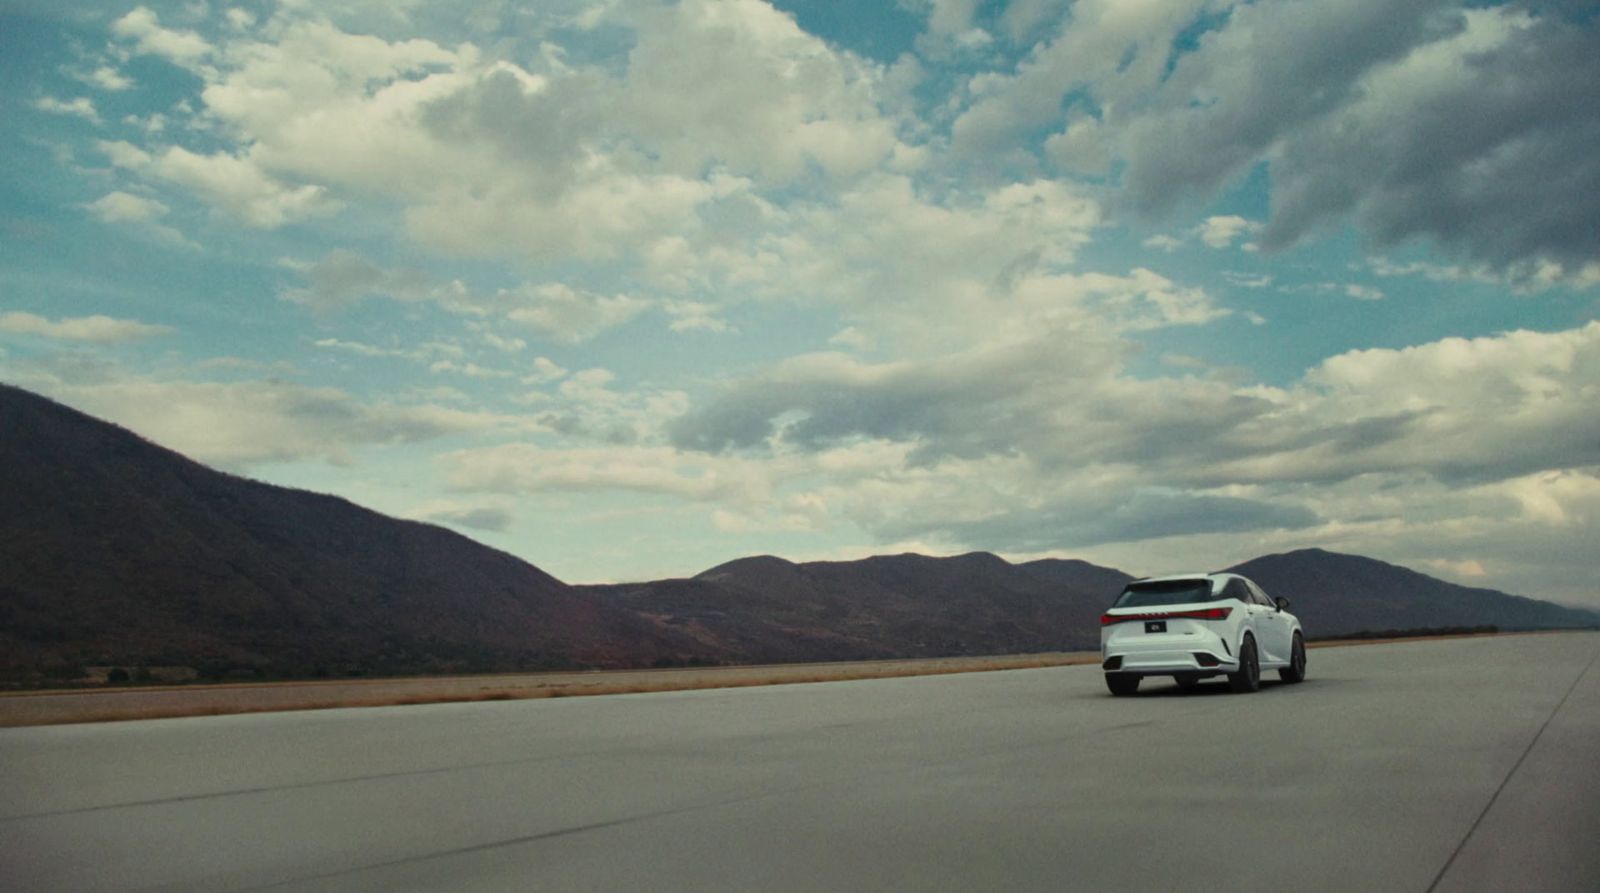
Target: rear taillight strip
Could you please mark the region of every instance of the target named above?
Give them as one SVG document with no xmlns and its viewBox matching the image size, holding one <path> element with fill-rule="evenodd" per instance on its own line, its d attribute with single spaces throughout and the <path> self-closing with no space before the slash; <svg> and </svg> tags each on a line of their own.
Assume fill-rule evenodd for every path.
<svg viewBox="0 0 1600 893">
<path fill-rule="evenodd" d="M 1157 620 L 1184 619 L 1207 620 L 1225 620 L 1231 615 L 1232 607 L 1219 607 L 1219 608 L 1185 611 L 1114 615 L 1110 613 L 1102 614 L 1100 620 L 1102 627 L 1125 622 Z"/>
</svg>

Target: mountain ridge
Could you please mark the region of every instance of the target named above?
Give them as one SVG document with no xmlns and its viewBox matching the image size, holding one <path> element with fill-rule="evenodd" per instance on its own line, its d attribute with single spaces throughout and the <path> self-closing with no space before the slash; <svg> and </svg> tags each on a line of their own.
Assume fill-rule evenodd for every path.
<svg viewBox="0 0 1600 893">
<path fill-rule="evenodd" d="M 0 462 L 7 479 L 0 501 L 0 667 L 137 663 L 177 663 L 249 668 L 266 674 L 313 673 L 348 674 L 621 665 L 694 650 L 695 643 L 644 618 L 576 595 L 571 587 L 520 559 L 433 524 L 389 518 L 338 497 L 284 488 L 218 472 L 114 426 L 19 389 L 0 385 Z"/>
<path fill-rule="evenodd" d="M 336 496 L 278 487 L 208 468 L 125 430 L 10 385 L 0 386 L 0 677 L 67 678 L 89 665 L 190 666 L 210 678 L 231 674 L 293 677 L 868 659 L 1095 649 L 1099 615 L 1131 576 L 1078 559 L 1048 558 L 1014 564 L 993 553 L 879 555 L 857 560 L 796 562 L 769 554 L 733 559 L 686 578 L 602 585 L 568 585 L 524 560 L 435 525 L 387 517 Z M 1489 590 L 1462 587 L 1374 559 L 1306 548 L 1235 565 L 1274 594 L 1290 597 L 1312 636 L 1378 629 L 1492 625 L 1507 629 L 1597 625 L 1600 615 Z"/>
</svg>

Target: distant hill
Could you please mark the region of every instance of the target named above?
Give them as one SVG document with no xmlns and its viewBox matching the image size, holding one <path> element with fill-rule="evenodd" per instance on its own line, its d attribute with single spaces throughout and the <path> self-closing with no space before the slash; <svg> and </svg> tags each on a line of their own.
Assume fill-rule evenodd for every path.
<svg viewBox="0 0 1600 893">
<path fill-rule="evenodd" d="M 0 384 L 0 680 L 68 679 L 91 667 L 189 667 L 204 675 L 337 676 L 741 662 L 750 663 L 1014 653 L 1098 648 L 1098 617 L 1130 577 L 1120 571 L 1066 558 L 1014 564 L 984 551 L 944 558 L 905 554 L 846 561 L 795 563 L 772 555 L 737 559 L 688 578 L 599 586 L 569 586 L 521 560 L 437 526 L 389 518 L 334 497 L 277 487 L 217 472 L 116 427 L 22 390 Z M 1292 602 L 1313 637 L 1368 630 L 1491 625 L 1506 629 L 1596 626 L 1600 615 L 1488 590 L 1462 587 L 1372 559 L 1311 549 L 1255 559 L 1235 568 Z"/>
<path fill-rule="evenodd" d="M 1099 566 L 1078 559 L 1042 559 L 1019 564 L 1018 568 L 1046 582 L 1065 586 L 1088 593 L 1105 596 L 1106 604 L 1133 578 L 1122 571 Z"/>
<path fill-rule="evenodd" d="M 692 633 L 709 647 L 724 649 L 737 660 L 851 659 L 1098 649 L 1098 617 L 1132 576 L 1078 560 L 1048 559 L 1013 565 L 994 555 L 981 552 L 947 558 L 908 554 L 839 562 L 794 563 L 771 556 L 737 559 L 687 579 L 580 588 Z M 1502 630 L 1596 627 L 1600 614 L 1493 591 L 1459 586 L 1401 567 L 1358 556 L 1310 549 L 1259 558 L 1230 569 L 1258 581 L 1269 593 L 1290 598 L 1310 637 L 1325 638 L 1357 632 L 1494 626 Z"/>
<path fill-rule="evenodd" d="M 170 665 L 287 675 L 414 672 L 630 665 L 695 656 L 696 642 L 619 606 L 580 595 L 536 567 L 440 527 L 390 518 L 334 497 L 271 486 L 211 470 L 121 429 L 22 390 L 0 384 L 0 674 L 42 668 L 69 675 L 73 667 L 99 665 Z"/>
<path fill-rule="evenodd" d="M 1035 652 L 1098 647 L 1098 616 L 1129 576 L 1082 562 L 1037 562 L 1016 566 L 992 554 L 978 552 L 944 559 L 912 554 L 870 557 L 859 561 L 794 563 L 768 556 L 735 560 L 687 579 L 582 588 L 694 632 L 708 642 L 722 643 L 738 660 L 853 659 Z"/>
<path fill-rule="evenodd" d="M 1600 620 L 1599 614 L 1487 589 L 1458 586 L 1409 569 L 1370 558 L 1315 549 L 1305 549 L 1287 553 L 1262 556 L 1229 569 L 1258 582 L 1270 595 L 1290 598 L 1294 611 L 1310 635 L 1323 637 L 1361 631 L 1401 630 L 1418 628 L 1494 626 L 1502 630 L 1520 630 L 1595 626 Z"/>
</svg>

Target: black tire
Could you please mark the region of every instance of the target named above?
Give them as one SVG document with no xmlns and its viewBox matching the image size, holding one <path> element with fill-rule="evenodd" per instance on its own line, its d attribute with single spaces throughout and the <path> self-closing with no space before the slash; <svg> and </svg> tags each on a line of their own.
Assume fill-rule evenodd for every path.
<svg viewBox="0 0 1600 893">
<path fill-rule="evenodd" d="M 1260 672 L 1258 655 L 1253 636 L 1247 634 L 1240 648 L 1239 660 L 1241 669 L 1236 673 L 1228 674 L 1228 680 L 1231 690 L 1236 693 L 1248 693 L 1258 691 L 1260 686 Z"/>
<path fill-rule="evenodd" d="M 1114 696 L 1127 696 L 1135 694 L 1139 686 L 1141 677 L 1135 674 L 1123 673 L 1106 673 L 1105 680 L 1108 688 Z"/>
<path fill-rule="evenodd" d="M 1306 651 L 1302 636 L 1298 631 L 1293 636 L 1290 665 L 1279 670 L 1280 679 L 1286 683 L 1298 683 L 1304 681 L 1306 674 Z"/>
<path fill-rule="evenodd" d="M 1196 688 L 1200 683 L 1200 678 L 1194 674 L 1175 674 L 1173 677 L 1174 681 L 1180 689 L 1189 690 Z"/>
</svg>

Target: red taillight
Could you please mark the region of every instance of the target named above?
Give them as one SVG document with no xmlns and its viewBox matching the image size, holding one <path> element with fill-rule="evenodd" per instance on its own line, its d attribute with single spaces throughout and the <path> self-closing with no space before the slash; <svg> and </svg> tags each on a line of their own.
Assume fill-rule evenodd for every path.
<svg viewBox="0 0 1600 893">
<path fill-rule="evenodd" d="M 1172 616 L 1203 620 L 1225 620 L 1231 615 L 1232 607 L 1222 607 L 1188 612 L 1182 612 Z"/>
<path fill-rule="evenodd" d="M 1102 627 L 1124 622 L 1135 621 L 1180 619 L 1211 620 L 1225 620 L 1231 615 L 1232 607 L 1220 607 L 1216 608 L 1187 611 L 1142 613 L 1138 614 L 1113 615 L 1109 613 L 1102 614 L 1100 620 Z"/>
</svg>

